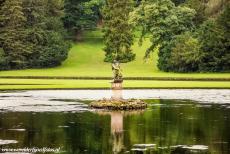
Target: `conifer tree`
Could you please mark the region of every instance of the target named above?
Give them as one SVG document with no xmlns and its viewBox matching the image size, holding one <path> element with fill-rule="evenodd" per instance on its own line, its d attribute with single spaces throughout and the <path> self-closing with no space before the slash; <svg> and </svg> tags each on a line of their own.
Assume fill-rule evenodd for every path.
<svg viewBox="0 0 230 154">
<path fill-rule="evenodd" d="M 61 19 L 63 12 L 63 5 L 62 0 L 7 0 L 3 1 L 1 0 L 0 6 L 0 70 L 7 69 L 19 69 L 39 67 L 51 67 L 55 66 L 60 65 L 62 61 L 66 59 L 70 45 L 64 38 L 65 31 Z"/>
<path fill-rule="evenodd" d="M 112 62 L 113 60 L 117 60 L 121 62 L 128 62 L 134 60 L 135 56 L 135 55 L 132 51 L 131 47 L 133 44 L 133 38 L 132 27 L 128 21 L 129 21 L 129 13 L 131 12 L 134 5 L 132 0 L 107 0 L 107 2 L 103 10 L 104 33 L 104 35 L 105 48 L 104 49 L 105 53 L 105 57 L 104 61 L 108 62 Z"/>
<path fill-rule="evenodd" d="M 41 68 L 46 67 L 51 67 L 55 66 L 60 65 L 62 61 L 66 59 L 70 45 L 64 38 L 65 32 L 62 21 L 61 22 L 61 17 L 63 13 L 63 5 L 61 0 L 24 0 L 24 9 L 28 20 L 27 23 L 27 35 L 29 42 L 32 46 L 32 50 L 33 52 L 28 59 L 30 63 L 30 67 L 37 67 Z"/>
<path fill-rule="evenodd" d="M 24 27 L 25 25 L 26 19 L 23 13 L 22 2 L 22 0 L 6 0 L 3 4 L 0 11 L 0 17 L 1 29 L 0 34 L 1 32 L 0 39 L 1 45 L 6 56 L 9 57 L 9 62 L 10 68 L 15 69 L 22 68 L 27 65 L 25 64 L 27 63 L 26 58 L 27 55 L 30 54 L 30 49 L 29 51 L 30 46 L 26 46 L 25 43 L 25 39 L 26 39 Z"/>
<path fill-rule="evenodd" d="M 202 24 L 198 31 L 199 33 L 198 37 L 201 45 L 201 49 L 203 53 L 203 56 L 199 65 L 200 65 L 200 71 L 209 72 L 229 72 L 230 70 L 230 21 L 230 4 L 228 4 L 220 15 L 219 15 L 216 20 L 210 19 Z"/>
</svg>

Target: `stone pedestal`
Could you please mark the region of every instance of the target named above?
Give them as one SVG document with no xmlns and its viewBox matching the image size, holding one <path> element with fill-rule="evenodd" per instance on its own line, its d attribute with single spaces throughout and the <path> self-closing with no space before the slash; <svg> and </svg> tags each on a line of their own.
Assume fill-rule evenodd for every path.
<svg viewBox="0 0 230 154">
<path fill-rule="evenodd" d="M 119 100 L 122 99 L 122 86 L 123 80 L 114 80 L 111 84 L 112 93 L 112 97 L 111 98 L 115 100 Z"/>
<path fill-rule="evenodd" d="M 122 82 L 119 82 L 115 83 L 117 82 L 112 82 L 111 85 L 112 90 L 122 90 Z"/>
<path fill-rule="evenodd" d="M 114 79 L 112 83 L 111 81 L 111 86 L 112 90 L 122 90 L 122 87 L 123 79 Z"/>
</svg>

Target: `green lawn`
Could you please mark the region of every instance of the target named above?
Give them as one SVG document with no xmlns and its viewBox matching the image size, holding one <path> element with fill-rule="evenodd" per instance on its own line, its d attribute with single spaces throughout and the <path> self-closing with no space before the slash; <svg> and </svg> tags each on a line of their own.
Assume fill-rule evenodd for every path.
<svg viewBox="0 0 230 154">
<path fill-rule="evenodd" d="M 67 80 L 47 79 L 0 79 L 0 90 L 4 90 L 25 89 L 82 89 L 93 88 L 97 89 L 98 88 L 104 88 L 109 89 L 110 87 L 110 81 L 108 80 Z M 212 81 L 214 82 L 207 81 L 203 82 L 199 81 L 156 81 L 158 80 L 150 81 L 144 81 L 130 80 L 126 80 L 128 81 L 124 81 L 124 88 L 226 88 L 230 89 L 230 82 L 224 82 Z"/>
<path fill-rule="evenodd" d="M 72 49 L 70 50 L 68 59 L 59 67 L 44 69 L 30 69 L 24 70 L 4 71 L 0 71 L 0 90 L 13 89 L 71 89 L 94 88 L 110 88 L 110 80 L 85 80 L 55 79 L 17 79 L 17 76 L 25 77 L 27 76 L 42 77 L 112 77 L 111 64 L 103 62 L 104 56 L 103 47 L 103 43 L 101 38 L 101 34 L 98 30 L 94 32 L 86 33 L 84 41 L 73 45 Z M 124 77 L 151 77 L 184 78 L 214 78 L 223 78 L 229 80 L 225 82 L 217 81 L 164 81 L 154 80 L 150 81 L 132 80 L 124 80 L 124 88 L 226 88 L 230 89 L 230 73 L 170 73 L 162 72 L 157 69 L 157 51 L 152 54 L 150 59 L 146 61 L 143 60 L 144 54 L 146 49 L 150 44 L 147 38 L 143 45 L 144 46 L 139 47 L 137 42 L 133 45 L 133 50 L 136 54 L 136 58 L 135 61 L 126 64 L 122 64 L 122 66 Z M 15 79 L 3 78 L 7 76 L 15 77 Z"/>
<path fill-rule="evenodd" d="M 96 31 L 97 32 L 86 33 L 87 39 L 80 43 L 74 44 L 71 50 L 70 50 L 68 59 L 60 66 L 58 67 L 46 69 L 29 69 L 25 70 L 5 71 L 0 71 L 0 76 L 57 76 L 80 77 L 111 77 L 112 75 L 111 68 L 111 64 L 103 62 L 104 55 L 102 39 L 96 37 L 98 36 L 102 37 L 100 32 Z M 122 64 L 123 72 L 125 77 L 176 77 L 197 78 L 230 78 L 230 73 L 168 73 L 159 71 L 156 66 L 157 60 L 157 52 L 153 53 L 151 58 L 145 62 L 143 59 L 145 50 L 150 45 L 147 39 L 141 47 L 139 47 L 137 41 L 133 47 L 133 50 L 136 54 L 136 60 L 132 62 L 126 64 Z"/>
</svg>

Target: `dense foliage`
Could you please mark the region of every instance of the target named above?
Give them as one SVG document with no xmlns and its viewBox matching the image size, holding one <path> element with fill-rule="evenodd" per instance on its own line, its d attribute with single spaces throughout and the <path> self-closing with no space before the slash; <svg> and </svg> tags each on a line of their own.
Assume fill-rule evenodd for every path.
<svg viewBox="0 0 230 154">
<path fill-rule="evenodd" d="M 201 61 L 201 57 L 203 57 L 202 53 L 200 50 L 200 45 L 198 39 L 194 38 L 191 33 L 183 33 L 185 34 L 175 36 L 175 37 L 171 42 L 170 40 L 171 54 L 169 61 L 169 70 L 171 70 L 177 72 L 187 72 L 194 71 L 198 70 L 200 61 Z"/>
<path fill-rule="evenodd" d="M 100 11 L 102 4 L 104 4 L 104 0 L 65 0 L 64 3 L 64 10 L 65 14 L 63 18 L 62 19 L 64 23 L 65 28 L 68 30 L 69 34 L 70 35 L 74 36 L 76 40 L 81 40 L 81 36 L 83 31 L 86 30 L 90 30 L 96 27 L 98 23 L 101 16 Z"/>
<path fill-rule="evenodd" d="M 64 40 L 64 36 L 65 32 L 60 18 L 62 15 L 62 2 L 55 0 L 39 0 L 41 1 L 33 0 L 7 0 L 1 5 L 0 16 L 0 49 L 1 47 L 0 56 L 0 69 L 18 69 L 40 67 L 50 67 L 60 65 L 62 61 L 67 58 L 67 53 L 70 47 L 69 43 Z"/>
<path fill-rule="evenodd" d="M 229 25 L 230 17 L 229 19 L 230 10 L 228 5 L 224 11 L 215 19 L 210 19 L 206 21 L 197 29 L 195 33 L 190 33 L 190 35 L 184 34 L 176 37 L 182 39 L 175 39 L 169 43 L 174 44 L 169 47 L 170 54 L 169 55 L 171 63 L 170 62 L 168 66 L 167 71 L 181 72 L 230 72 L 230 40 Z"/>
<path fill-rule="evenodd" d="M 194 24 L 198 25 L 202 23 L 203 21 L 207 19 L 207 17 L 205 11 L 207 7 L 207 2 L 209 1 L 205 0 L 188 0 L 182 5 L 185 6 L 186 6 L 195 10 L 196 12 L 195 16 L 193 20 Z"/>
<path fill-rule="evenodd" d="M 103 26 L 105 50 L 105 57 L 104 61 L 109 62 L 116 60 L 123 62 L 129 62 L 135 59 L 135 55 L 131 48 L 134 43 L 134 31 L 141 31 L 140 44 L 146 36 L 150 38 L 151 45 L 146 51 L 145 58 L 148 58 L 151 52 L 158 51 L 158 68 L 163 71 L 182 72 L 230 72 L 230 24 L 230 7 L 229 0 L 118 0 L 17 0 L 0 0 L 0 70 L 15 69 L 53 67 L 61 64 L 67 57 L 70 44 L 65 38 L 74 38 L 75 41 L 81 41 L 83 32 L 92 29 Z"/>
<path fill-rule="evenodd" d="M 151 46 L 147 49 L 145 59 L 149 56 L 151 52 L 158 48 L 159 48 L 159 53 L 158 68 L 163 71 L 184 72 L 207 72 L 230 71 L 229 66 L 230 57 L 229 54 L 230 51 L 229 46 L 229 20 L 230 22 L 229 13 L 229 4 L 225 1 L 218 1 L 215 7 L 211 8 L 209 4 L 213 1 L 189 0 L 183 1 L 174 1 L 174 3 L 169 0 L 149 0 L 141 2 L 143 3 L 131 13 L 131 23 L 136 25 L 142 27 L 142 36 L 140 40 L 147 34 L 150 36 Z M 217 4 L 226 4 L 225 11 L 220 11 L 223 7 Z M 214 10 L 218 7 L 218 11 Z M 210 11 L 213 12 L 211 16 Z"/>
<path fill-rule="evenodd" d="M 108 62 L 112 62 L 113 60 L 117 60 L 121 62 L 128 62 L 134 60 L 136 54 L 132 53 L 131 47 L 133 44 L 133 38 L 134 36 L 132 32 L 132 25 L 128 22 L 129 18 L 129 13 L 131 12 L 134 5 L 132 0 L 107 0 L 107 2 L 103 10 L 104 33 L 104 38 L 105 46 L 104 50 L 106 54 L 105 53 L 105 57 L 104 61 Z"/>
<path fill-rule="evenodd" d="M 148 57 L 152 51 L 159 47 L 159 56 L 158 67 L 162 70 L 168 70 L 170 66 L 170 54 L 171 50 L 169 46 L 170 46 L 170 42 L 174 37 L 175 35 L 179 35 L 186 31 L 191 30 L 193 26 L 192 20 L 195 14 L 195 11 L 189 8 L 180 6 L 176 7 L 174 3 L 169 0 L 151 0 L 145 2 L 138 8 L 132 13 L 132 23 L 142 27 L 142 39 L 144 35 L 148 33 L 150 35 L 151 45 L 146 52 L 146 57 Z"/>
<path fill-rule="evenodd" d="M 204 55 L 201 60 L 199 70 L 202 71 L 206 71 L 204 72 L 210 71 L 214 72 L 221 71 L 229 72 L 230 70 L 230 18 L 230 5 L 228 5 L 224 11 L 220 15 L 216 20 L 211 20 L 211 19 L 207 21 L 202 25 L 198 31 L 198 36 L 201 46 L 201 51 L 202 49 Z"/>
</svg>

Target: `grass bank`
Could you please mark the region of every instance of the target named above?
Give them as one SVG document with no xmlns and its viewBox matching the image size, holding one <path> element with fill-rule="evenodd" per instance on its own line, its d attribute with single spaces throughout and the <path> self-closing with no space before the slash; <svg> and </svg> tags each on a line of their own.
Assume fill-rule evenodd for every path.
<svg viewBox="0 0 230 154">
<path fill-rule="evenodd" d="M 45 79 L 0 79 L 0 90 L 16 90 L 37 89 L 110 89 L 110 80 L 77 80 Z M 191 89 L 197 88 L 206 89 L 221 89 L 219 88 L 226 89 L 230 89 L 230 82 L 212 81 L 204 81 L 206 82 L 198 81 L 163 81 L 153 80 L 155 81 L 149 80 L 142 81 L 140 80 L 126 80 L 123 85 L 125 89 L 131 89 L 135 88 L 140 89 L 146 88 L 148 89 L 155 88 L 157 89 L 164 88 L 186 89 L 184 88 Z"/>
</svg>

